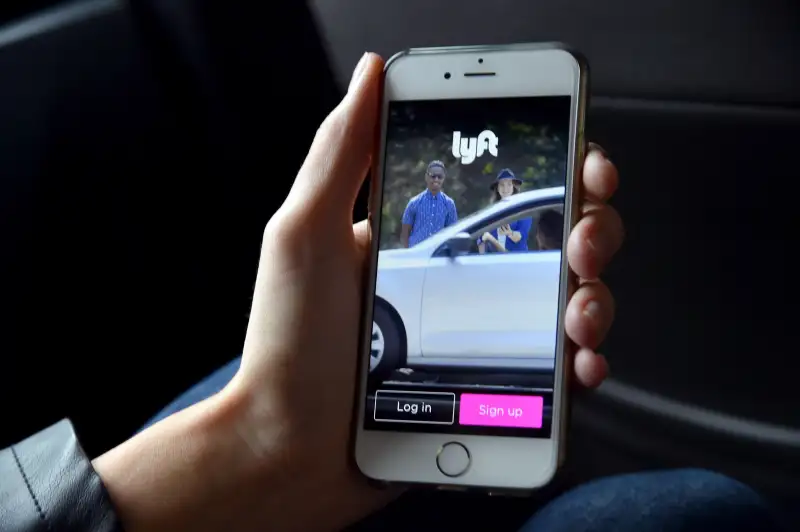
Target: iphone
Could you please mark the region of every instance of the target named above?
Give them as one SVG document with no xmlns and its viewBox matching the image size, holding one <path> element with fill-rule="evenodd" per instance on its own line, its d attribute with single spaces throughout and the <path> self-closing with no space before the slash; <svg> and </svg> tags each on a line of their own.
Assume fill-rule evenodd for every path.
<svg viewBox="0 0 800 532">
<path fill-rule="evenodd" d="M 395 55 L 386 63 L 379 135 L 370 196 L 372 247 L 366 282 L 354 443 L 355 462 L 364 475 L 379 482 L 478 488 L 493 492 L 529 491 L 548 483 L 561 463 L 567 424 L 567 341 L 562 324 L 572 280 L 565 253 L 567 236 L 579 213 L 577 203 L 584 148 L 583 129 L 588 87 L 587 66 L 580 56 L 557 44 L 523 44 L 519 45 L 413 49 Z"/>
</svg>

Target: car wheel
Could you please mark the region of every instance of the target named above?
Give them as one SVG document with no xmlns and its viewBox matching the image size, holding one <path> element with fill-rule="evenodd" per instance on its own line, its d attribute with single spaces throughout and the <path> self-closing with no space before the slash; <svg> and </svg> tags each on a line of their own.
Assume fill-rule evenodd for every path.
<svg viewBox="0 0 800 532">
<path fill-rule="evenodd" d="M 401 359 L 402 339 L 400 329 L 394 316 L 382 305 L 376 305 L 374 310 L 371 340 L 370 363 L 370 377 L 381 379 L 389 377 L 394 370 L 398 369 Z"/>
</svg>

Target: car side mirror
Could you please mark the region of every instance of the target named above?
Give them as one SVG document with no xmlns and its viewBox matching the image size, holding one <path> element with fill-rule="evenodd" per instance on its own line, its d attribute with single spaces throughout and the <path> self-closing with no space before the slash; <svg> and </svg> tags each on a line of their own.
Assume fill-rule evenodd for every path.
<svg viewBox="0 0 800 532">
<path fill-rule="evenodd" d="M 446 253 L 449 257 L 454 258 L 458 256 L 468 254 L 472 248 L 473 240 L 469 233 L 463 232 L 458 234 L 446 241 L 445 248 Z"/>
</svg>

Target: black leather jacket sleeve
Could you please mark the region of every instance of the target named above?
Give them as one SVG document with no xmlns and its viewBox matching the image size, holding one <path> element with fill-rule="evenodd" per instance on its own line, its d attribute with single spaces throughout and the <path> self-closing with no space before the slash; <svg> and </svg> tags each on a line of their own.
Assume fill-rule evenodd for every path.
<svg viewBox="0 0 800 532">
<path fill-rule="evenodd" d="M 73 426 L 66 419 L 19 443 L 0 451 L 0 532 L 26 532 L 30 531 L 55 532 L 116 532 L 122 530 L 107 492 L 77 440 Z"/>
</svg>

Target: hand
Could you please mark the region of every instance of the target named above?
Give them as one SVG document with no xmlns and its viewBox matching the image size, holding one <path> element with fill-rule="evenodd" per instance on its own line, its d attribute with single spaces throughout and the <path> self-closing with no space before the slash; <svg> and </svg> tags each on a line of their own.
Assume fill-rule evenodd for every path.
<svg viewBox="0 0 800 532">
<path fill-rule="evenodd" d="M 354 397 L 363 268 L 370 245 L 369 226 L 365 221 L 352 226 L 353 204 L 369 167 L 378 109 L 383 60 L 370 54 L 360 62 L 346 97 L 322 124 L 287 199 L 265 228 L 257 278 L 240 371 L 221 393 L 165 419 L 93 461 L 127 532 L 189 530 L 197 532 L 228 530 L 240 532 L 338 530 L 387 503 L 396 493 L 371 488 L 350 463 L 350 421 Z M 309 232 L 326 238 L 308 239 Z"/>
<path fill-rule="evenodd" d="M 286 504 L 297 504 L 296 525 L 307 530 L 324 518 L 328 527 L 341 527 L 386 503 L 388 495 L 368 487 L 348 463 L 358 335 L 361 316 L 362 276 L 370 245 L 369 227 L 364 221 L 351 226 L 354 202 L 371 163 L 372 135 L 378 119 L 379 84 L 383 63 L 377 56 L 368 56 L 355 76 L 347 96 L 322 125 L 287 200 L 267 225 L 241 371 L 235 384 L 256 408 L 250 428 L 253 445 L 267 457 L 278 457 Z M 583 177 L 587 197 L 582 206 L 584 214 L 567 241 L 570 265 L 583 281 L 567 307 L 566 331 L 579 348 L 574 360 L 576 378 L 586 386 L 598 386 L 608 372 L 605 359 L 594 352 L 610 327 L 614 313 L 613 297 L 597 276 L 621 245 L 623 236 L 622 223 L 614 209 L 604 204 L 618 186 L 618 172 L 597 148 L 587 155 Z M 326 234 L 326 239 L 309 240 L 301 235 Z M 487 232 L 482 238 L 494 242 L 496 237 Z"/>
<path fill-rule="evenodd" d="M 383 60 L 367 54 L 358 65 L 346 97 L 321 126 L 287 200 L 266 226 L 241 369 L 223 392 L 162 421 L 93 461 L 128 531 L 206 530 L 338 530 L 387 503 L 396 493 L 371 488 L 350 464 L 350 425 L 354 396 L 363 271 L 370 247 L 369 225 L 365 222 L 352 225 L 352 208 L 371 161 L 373 132 L 377 126 Z M 584 215 L 569 238 L 567 252 L 571 267 L 584 280 L 567 307 L 566 332 L 580 348 L 573 361 L 578 380 L 589 387 L 600 383 L 608 370 L 604 359 L 594 352 L 613 320 L 613 298 L 597 277 L 622 242 L 622 223 L 614 210 L 603 204 L 617 187 L 617 170 L 595 149 L 587 157 L 584 173 Z M 308 233 L 327 235 L 322 239 L 307 239 Z"/>
<path fill-rule="evenodd" d="M 600 146 L 590 143 L 583 169 L 583 186 L 584 196 L 581 206 L 582 217 L 573 229 L 567 242 L 567 255 L 571 269 L 579 276 L 579 286 L 571 298 L 566 311 L 565 326 L 567 334 L 577 347 L 574 359 L 574 372 L 579 382 L 588 387 L 595 387 L 602 383 L 608 372 L 608 366 L 604 357 L 594 351 L 604 339 L 614 319 L 614 298 L 604 283 L 598 279 L 600 273 L 620 248 L 624 238 L 623 222 L 615 209 L 605 203 L 618 188 L 619 178 L 617 170 Z"/>
<path fill-rule="evenodd" d="M 283 480 L 282 496 L 286 505 L 297 510 L 289 513 L 293 526 L 307 531 L 323 520 L 329 528 L 338 528 L 374 510 L 388 500 L 387 494 L 368 487 L 348 462 L 359 326 L 361 318 L 362 277 L 370 246 L 369 226 L 364 222 L 351 225 L 354 202 L 370 165 L 373 132 L 376 127 L 382 60 L 371 55 L 361 62 L 345 99 L 322 124 L 287 200 L 267 225 L 241 370 L 234 385 L 252 406 L 253 418 L 239 431 L 277 470 L 272 474 Z M 602 203 L 617 189 L 617 169 L 595 148 L 586 159 L 583 188 L 589 197 L 582 205 L 584 215 L 569 238 L 568 255 L 572 267 L 584 281 L 569 303 L 565 330 L 580 348 L 575 357 L 575 375 L 585 386 L 597 386 L 608 371 L 605 359 L 594 352 L 613 321 L 613 297 L 597 276 L 622 243 L 622 223 L 614 210 Z M 306 234 L 326 234 L 326 239 L 306 239 Z M 487 231 L 482 238 L 497 241 Z"/>
<path fill-rule="evenodd" d="M 498 234 L 501 235 L 505 235 L 507 236 L 512 234 L 513 232 L 511 229 L 510 225 L 504 225 L 498 230 Z"/>
<path fill-rule="evenodd" d="M 377 123 L 383 60 L 371 54 L 364 57 L 353 75 L 348 94 L 320 127 L 287 199 L 266 227 L 241 369 L 232 385 L 250 406 L 251 418 L 241 426 L 241 434 L 272 469 L 271 476 L 281 480 L 281 506 L 272 507 L 272 522 L 264 521 L 265 529 L 278 530 L 282 519 L 290 520 L 288 527 L 298 530 L 339 529 L 389 502 L 391 494 L 370 487 L 349 461 L 351 440 L 350 423 L 354 401 L 364 266 L 370 250 L 370 227 L 366 220 L 353 225 L 352 218 L 356 198 L 371 165 L 373 133 Z M 301 235 L 324 234 L 324 239 L 310 239 Z"/>
<path fill-rule="evenodd" d="M 485 232 L 482 236 L 482 240 L 484 243 L 487 242 L 494 240 L 494 237 L 489 232 Z"/>
</svg>

